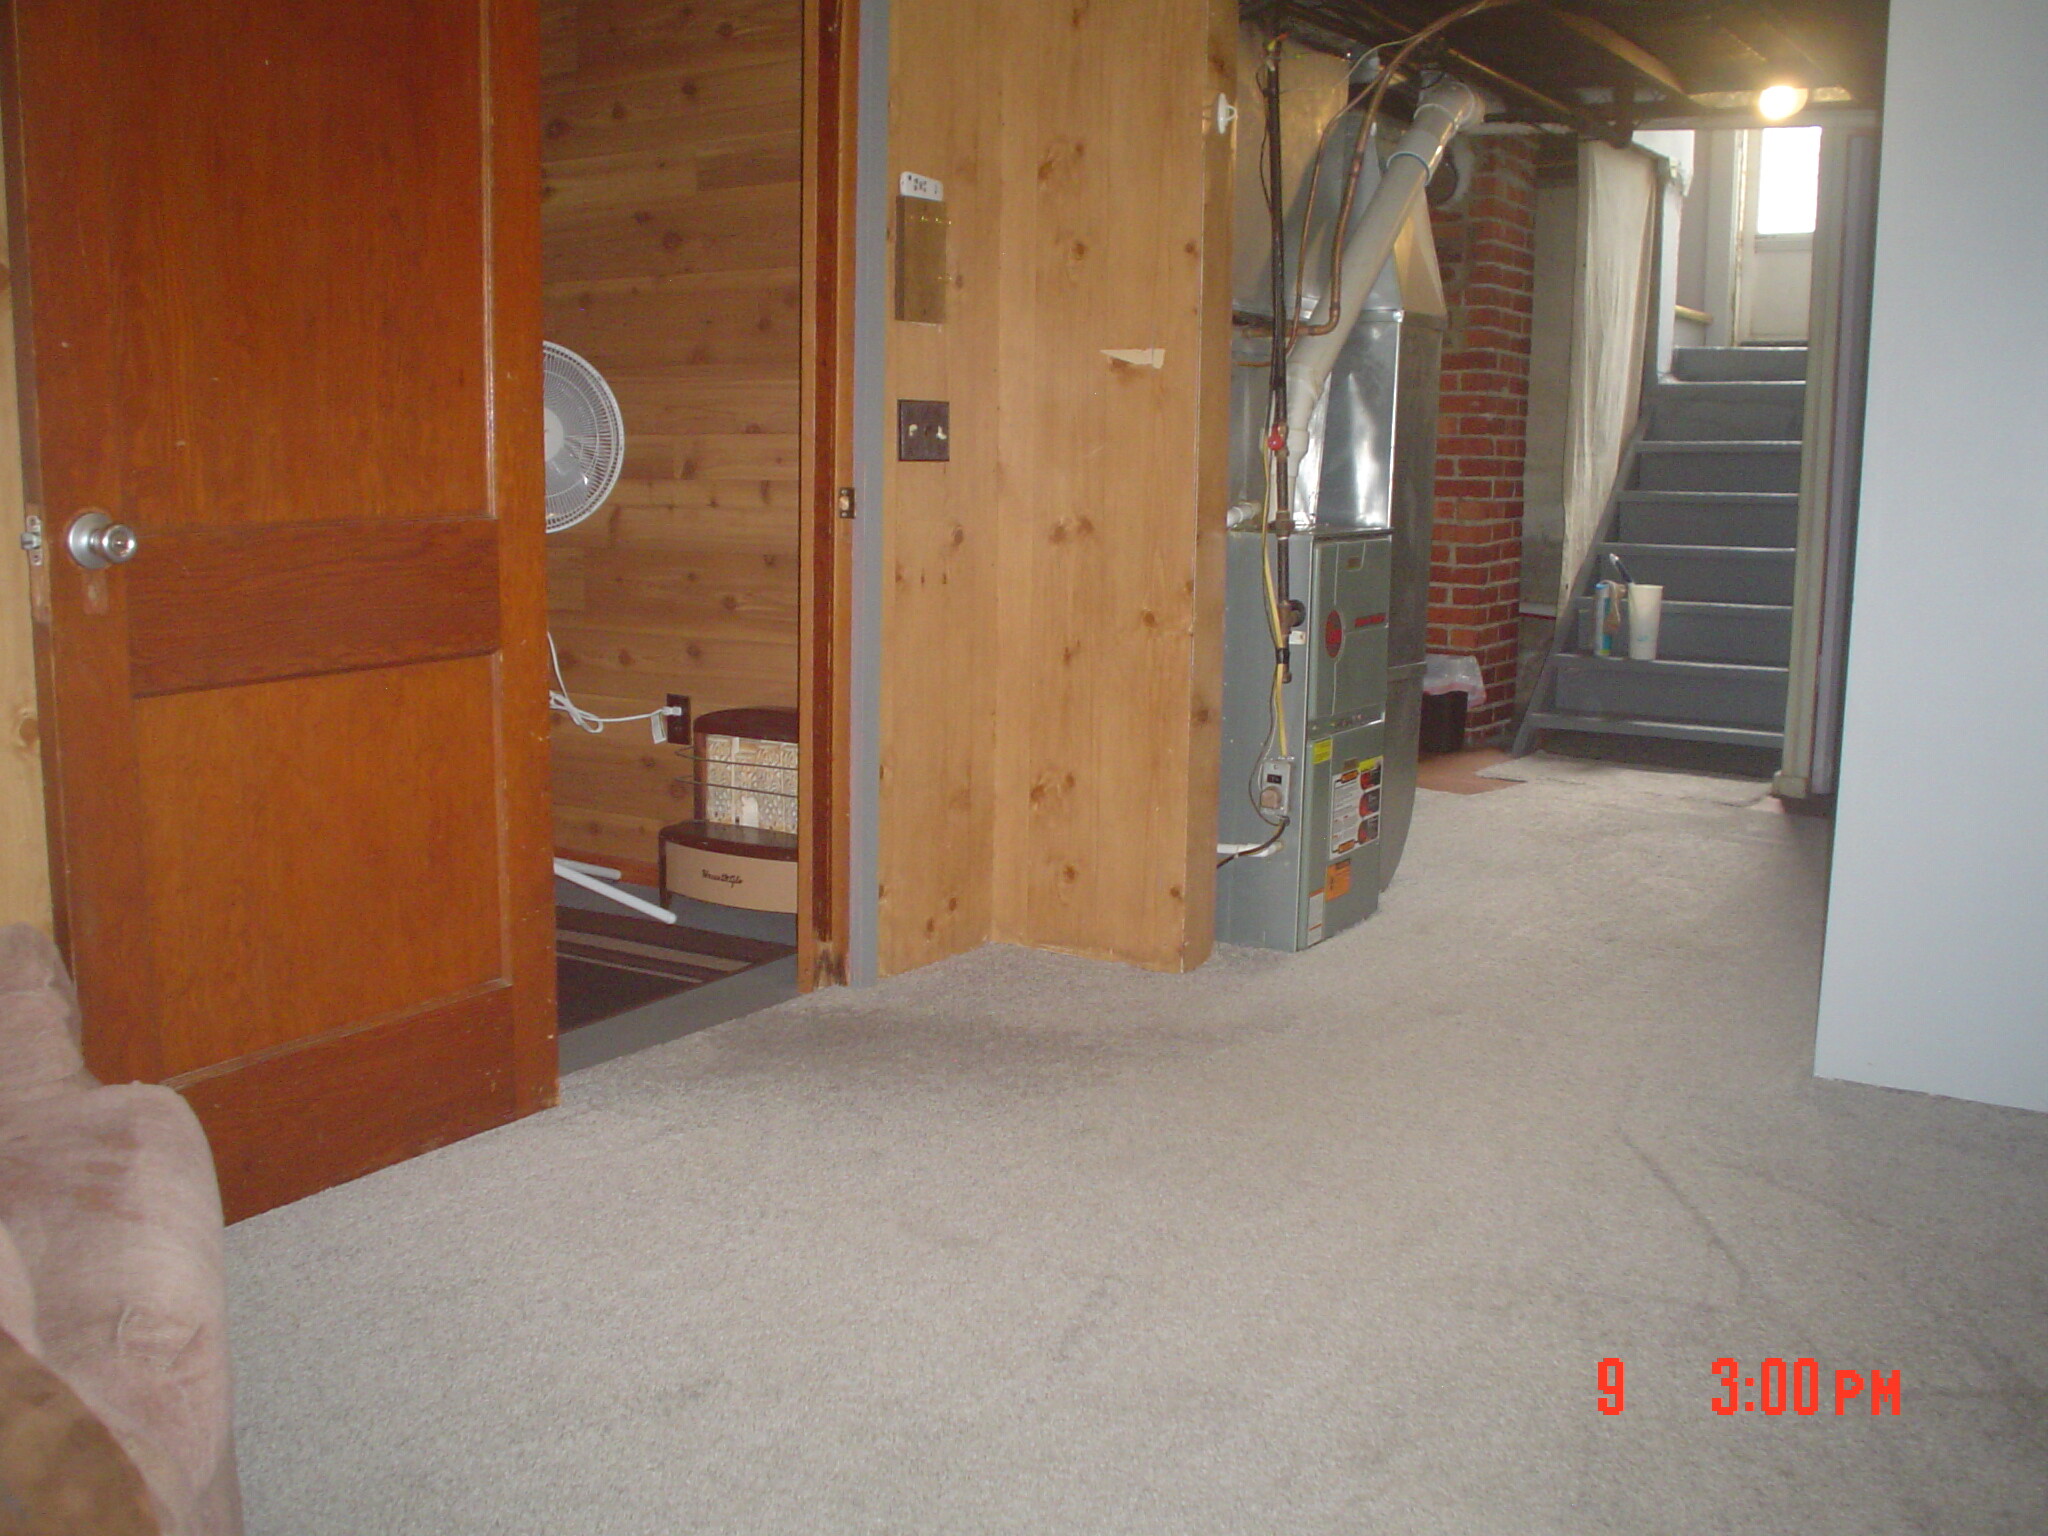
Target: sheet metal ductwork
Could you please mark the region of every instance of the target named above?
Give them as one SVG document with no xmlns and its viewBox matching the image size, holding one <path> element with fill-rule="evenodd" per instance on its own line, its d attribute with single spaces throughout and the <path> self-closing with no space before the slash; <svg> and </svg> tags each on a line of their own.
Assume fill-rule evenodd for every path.
<svg viewBox="0 0 2048 1536">
<path fill-rule="evenodd" d="M 1438 387 L 1446 309 L 1422 190 L 1449 138 L 1479 110 L 1473 93 L 1455 84 L 1433 88 L 1399 140 L 1381 130 L 1365 157 L 1343 245 L 1340 322 L 1325 335 L 1301 337 L 1288 357 L 1287 460 L 1293 471 L 1289 528 L 1272 527 L 1268 443 L 1273 427 L 1268 372 L 1250 365 L 1233 369 L 1231 457 L 1234 512 L 1228 538 L 1223 751 L 1219 825 L 1218 938 L 1284 950 L 1302 949 L 1370 915 L 1398 865 L 1412 815 L 1428 595 Z M 1299 176 L 1287 213 L 1286 293 L 1299 281 L 1303 318 L 1325 315 L 1330 249 L 1360 124 L 1355 112 L 1337 120 L 1321 149 L 1305 268 L 1299 246 L 1310 177 Z M 1271 260 L 1236 262 L 1238 315 L 1271 319 Z M 1273 598 L 1283 565 L 1300 621 L 1283 627 L 1289 675 L 1277 688 Z M 1242 324 L 1234 348 L 1246 365 L 1268 354 L 1269 338 Z"/>
</svg>

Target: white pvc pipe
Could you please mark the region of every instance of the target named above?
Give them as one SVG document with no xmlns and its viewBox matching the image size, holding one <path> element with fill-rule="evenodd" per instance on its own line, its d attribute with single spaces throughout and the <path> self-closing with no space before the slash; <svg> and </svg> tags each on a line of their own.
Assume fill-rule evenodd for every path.
<svg viewBox="0 0 2048 1536">
<path fill-rule="evenodd" d="M 554 862 L 556 875 L 621 905 L 655 919 L 672 925 L 680 921 L 675 913 L 608 884 L 594 876 L 584 873 L 582 868 L 569 861 L 559 859 Z"/>
<path fill-rule="evenodd" d="M 589 875 L 610 880 L 617 880 L 624 877 L 619 869 L 576 860 L 572 860 L 558 857 L 555 861 L 557 869 L 567 868 L 576 870 Z"/>
<path fill-rule="evenodd" d="M 1394 150 L 1341 258 L 1341 288 L 1344 304 L 1337 324 L 1326 334 L 1301 336 L 1291 347 L 1288 365 L 1288 444 L 1290 477 L 1297 471 L 1308 440 L 1309 426 L 1341 351 L 1365 307 L 1366 300 L 1414 206 L 1435 171 L 1446 146 L 1464 126 L 1483 117 L 1484 106 L 1477 92 L 1457 81 L 1444 81 L 1424 91 L 1410 128 Z"/>
</svg>

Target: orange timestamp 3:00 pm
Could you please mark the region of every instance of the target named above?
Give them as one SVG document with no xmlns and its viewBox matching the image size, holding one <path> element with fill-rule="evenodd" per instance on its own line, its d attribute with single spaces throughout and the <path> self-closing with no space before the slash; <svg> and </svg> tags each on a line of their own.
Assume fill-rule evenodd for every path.
<svg viewBox="0 0 2048 1536">
<path fill-rule="evenodd" d="M 1746 1413 L 1816 1415 L 1830 1402 L 1835 1417 L 1866 1410 L 1872 1415 L 1901 1413 L 1901 1372 L 1834 1370 L 1829 1385 L 1817 1361 L 1806 1356 L 1789 1361 L 1779 1357 L 1764 1357 L 1754 1374 L 1745 1375 L 1741 1362 L 1732 1356 L 1715 1360 L 1708 1369 L 1722 1389 L 1711 1396 L 1708 1405 L 1717 1415 L 1732 1416 Z M 1619 1416 L 1627 1407 L 1626 1362 L 1617 1356 L 1600 1359 L 1596 1367 L 1596 1408 L 1601 1414 Z"/>
</svg>

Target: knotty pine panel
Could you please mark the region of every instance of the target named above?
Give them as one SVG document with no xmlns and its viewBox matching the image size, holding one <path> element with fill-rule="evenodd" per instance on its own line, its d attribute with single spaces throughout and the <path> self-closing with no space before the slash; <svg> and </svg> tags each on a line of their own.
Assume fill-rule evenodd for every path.
<svg viewBox="0 0 2048 1536">
<path fill-rule="evenodd" d="M 672 76 L 589 91 L 552 91 L 543 128 L 545 164 L 652 149 L 673 153 L 680 146 L 701 146 L 760 132 L 764 113 L 796 112 L 800 102 L 801 79 L 779 63 L 678 77 Z"/>
<path fill-rule="evenodd" d="M 589 85 L 611 85 L 667 78 L 687 79 L 698 74 L 786 62 L 797 69 L 801 50 L 800 10 L 793 0 L 618 0 L 584 0 L 575 6 L 575 79 Z"/>
<path fill-rule="evenodd" d="M 1027 62 L 1007 57 L 997 0 L 898 0 L 891 15 L 890 182 L 906 170 L 941 179 L 949 221 L 947 319 L 943 325 L 891 321 L 886 362 L 888 396 L 951 401 L 950 463 L 886 463 L 881 719 L 879 963 L 886 975 L 974 947 L 990 937 L 998 669 L 999 535 L 1007 509 L 997 454 L 998 330 L 1003 201 L 1032 191 L 1003 183 L 999 170 L 1004 72 Z"/>
<path fill-rule="evenodd" d="M 798 603 L 798 380 L 800 333 L 800 32 L 798 0 L 556 0 L 545 7 L 543 268 L 548 336 L 588 357 L 612 382 L 626 420 L 629 458 L 607 507 L 550 543 L 550 616 L 565 679 L 581 704 L 599 714 L 639 713 L 683 692 L 697 710 L 796 703 Z M 688 760 L 651 742 L 645 725 L 616 726 L 595 738 L 558 720 L 554 731 L 557 844 L 642 869 L 655 863 L 658 828 L 687 815 Z"/>
<path fill-rule="evenodd" d="M 652 743 L 645 730 L 616 728 L 597 736 L 562 721 L 552 735 L 557 764 L 574 770 L 580 781 L 587 785 L 592 800 L 616 812 L 665 824 L 690 816 L 693 796 L 692 761 L 680 747 Z M 629 701 L 593 696 L 589 707 L 601 713 L 624 713 Z"/>
<path fill-rule="evenodd" d="M 910 170 L 943 180 L 950 226 L 947 323 L 889 326 L 889 395 L 952 400 L 951 463 L 889 465 L 883 638 L 881 968 L 902 971 L 991 938 L 1178 969 L 1199 963 L 1211 944 L 1224 488 L 1215 451 L 1226 439 L 1229 139 L 1203 124 L 1218 94 L 1234 96 L 1234 8 L 1207 0 L 1122 0 L 1114 6 L 1037 7 L 985 0 L 895 0 L 891 14 L 891 176 Z M 1136 368 L 1103 356 L 1105 349 L 1165 349 L 1164 368 Z"/>
<path fill-rule="evenodd" d="M 1020 33 L 1004 51 L 1021 66 L 1005 83 L 1002 178 L 1034 194 L 1005 202 L 1001 411 L 1004 480 L 1021 491 L 1005 512 L 1001 589 L 1021 595 L 1002 620 L 994 937 L 1174 970 L 1202 962 L 1212 942 L 1224 483 L 1213 451 L 1226 440 L 1230 139 L 1205 122 L 1199 106 L 1235 92 L 1230 9 L 1207 0 L 1127 0 L 1047 19 L 1024 9 L 1010 16 Z M 1163 367 L 1136 366 L 1104 355 L 1107 349 L 1160 349 Z M 1116 67 L 1139 56 L 1149 68 Z"/>
<path fill-rule="evenodd" d="M 760 268 L 724 275 L 721 281 L 670 285 L 650 281 L 628 285 L 594 284 L 567 291 L 551 287 L 546 307 L 546 322 L 555 334 L 576 333 L 590 349 L 603 351 L 621 372 L 656 374 L 718 366 L 787 367 L 793 379 L 799 352 L 799 286 L 795 269 Z M 765 234 L 750 235 L 763 262 L 787 254 Z M 645 255 L 642 269 L 652 272 L 667 253 Z M 704 235 L 704 241 L 723 241 L 723 235 Z M 636 227 L 629 218 L 621 227 Z"/>
<path fill-rule="evenodd" d="M 573 646 L 562 653 L 564 674 L 577 694 L 635 701 L 650 697 L 656 686 L 681 673 L 708 679 L 713 687 L 693 696 L 693 707 L 700 712 L 761 705 L 795 707 L 798 652 L 794 643 L 776 645 L 715 634 L 695 634 L 670 628 L 657 631 L 620 627 L 582 628 Z M 623 730 L 622 740 L 635 733 Z"/>
<path fill-rule="evenodd" d="M 47 932 L 51 929 L 52 906 L 31 611 L 30 567 L 24 558 L 0 560 L 0 922 L 27 921 Z M 19 528 L 25 513 L 15 345 L 14 290 L 9 269 L 0 266 L 0 527 Z M 7 250 L 7 213 L 0 205 L 0 251 Z"/>
<path fill-rule="evenodd" d="M 554 536 L 557 549 L 614 549 L 695 550 L 767 556 L 794 555 L 797 545 L 797 513 L 793 506 L 758 498 L 773 486 L 748 484 L 739 494 L 714 505 L 677 502 L 652 507 L 625 501 L 611 504 L 583 524 Z"/>
</svg>

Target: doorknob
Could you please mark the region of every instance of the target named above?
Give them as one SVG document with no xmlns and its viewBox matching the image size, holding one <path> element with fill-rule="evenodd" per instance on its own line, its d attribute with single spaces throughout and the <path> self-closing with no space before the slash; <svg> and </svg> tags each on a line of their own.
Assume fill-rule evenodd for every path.
<svg viewBox="0 0 2048 1536">
<path fill-rule="evenodd" d="M 86 569 L 100 569 L 128 561 L 136 552 L 140 541 L 132 528 L 115 522 L 105 511 L 94 509 L 79 514 L 70 524 L 66 536 L 67 547 L 77 564 Z"/>
</svg>

